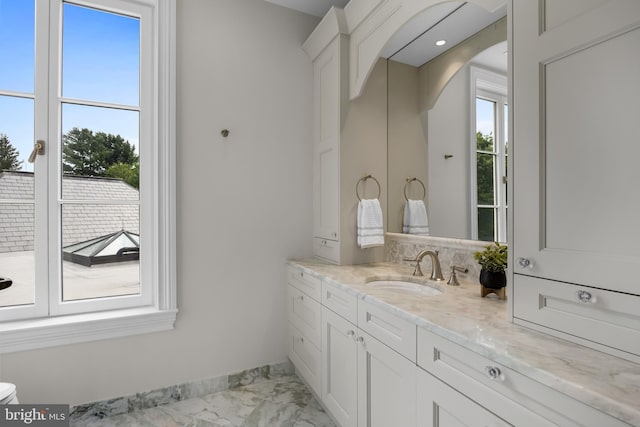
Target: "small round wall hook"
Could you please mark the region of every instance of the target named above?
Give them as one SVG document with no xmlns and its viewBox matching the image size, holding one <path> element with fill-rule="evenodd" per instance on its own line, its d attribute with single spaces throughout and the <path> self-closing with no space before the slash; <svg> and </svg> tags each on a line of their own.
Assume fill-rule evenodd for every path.
<svg viewBox="0 0 640 427">
<path fill-rule="evenodd" d="M 229 136 L 230 132 L 228 129 L 222 129 L 224 130 L 220 130 L 222 131 L 220 132 L 223 137 L 225 137 L 225 138 Z"/>
</svg>

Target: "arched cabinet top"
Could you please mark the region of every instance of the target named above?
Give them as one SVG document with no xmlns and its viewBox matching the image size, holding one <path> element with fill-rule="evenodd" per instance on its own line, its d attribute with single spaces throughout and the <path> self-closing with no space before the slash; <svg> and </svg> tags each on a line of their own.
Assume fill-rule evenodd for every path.
<svg viewBox="0 0 640 427">
<path fill-rule="evenodd" d="M 304 43 L 303 48 L 312 61 L 330 44 L 332 40 L 340 34 L 348 34 L 348 29 L 346 16 L 344 10 L 336 7 L 332 7 Z"/>
<path fill-rule="evenodd" d="M 444 2 L 440 0 L 351 0 L 344 9 L 332 8 L 304 44 L 304 48 L 312 60 L 339 34 L 349 34 L 349 98 L 353 100 L 360 96 L 370 74 L 385 46 L 394 34 L 416 15 L 433 6 Z M 503 6 L 507 0 L 471 0 L 476 4 L 492 12 Z"/>
</svg>

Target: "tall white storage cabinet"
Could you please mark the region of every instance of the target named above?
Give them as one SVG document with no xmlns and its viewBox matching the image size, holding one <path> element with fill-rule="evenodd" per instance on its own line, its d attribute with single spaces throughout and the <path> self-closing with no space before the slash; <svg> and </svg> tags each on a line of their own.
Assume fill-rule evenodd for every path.
<svg viewBox="0 0 640 427">
<path fill-rule="evenodd" d="M 336 263 L 340 263 L 340 132 L 348 104 L 346 88 L 341 87 L 347 83 L 348 39 L 346 35 L 346 23 L 342 9 L 333 8 L 325 17 L 305 44 L 305 49 L 313 61 L 313 169 L 314 255 Z"/>
<path fill-rule="evenodd" d="M 640 361 L 640 285 L 637 274 L 640 267 L 639 184 L 640 133 L 640 2 L 629 0 L 548 0 L 544 1 L 515 1 L 512 8 L 513 214 L 512 260 L 513 264 L 513 321 L 635 361 Z"/>
</svg>

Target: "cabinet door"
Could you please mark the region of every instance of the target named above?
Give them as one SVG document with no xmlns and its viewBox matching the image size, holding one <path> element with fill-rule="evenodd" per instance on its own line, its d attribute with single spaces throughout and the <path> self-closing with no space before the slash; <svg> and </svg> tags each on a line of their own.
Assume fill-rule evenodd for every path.
<svg viewBox="0 0 640 427">
<path fill-rule="evenodd" d="M 513 136 L 509 154 L 513 156 L 513 237 L 515 282 L 521 274 L 637 294 L 640 290 L 636 277 L 640 259 L 640 230 L 638 226 L 640 169 L 637 164 L 640 152 L 637 140 L 640 133 L 640 86 L 637 79 L 640 74 L 640 1 L 576 0 L 547 0 L 543 1 L 513 1 L 512 13 L 514 24 L 512 42 L 513 64 Z M 519 257 L 531 261 L 528 267 L 520 266 Z"/>
<path fill-rule="evenodd" d="M 358 346 L 358 427 L 387 427 L 391 426 L 406 427 L 416 427 L 416 365 L 363 331 L 359 331 L 357 340 Z"/>
<path fill-rule="evenodd" d="M 314 61 L 313 91 L 314 141 L 313 189 L 314 195 L 314 237 L 339 241 L 339 145 L 341 118 L 340 97 L 341 61 L 341 48 L 344 43 L 339 35 Z"/>
<path fill-rule="evenodd" d="M 502 427 L 511 425 L 449 386 L 443 383 L 425 371 L 418 369 L 418 427 L 472 427 L 481 426 Z"/>
<path fill-rule="evenodd" d="M 357 348 L 355 340 L 357 329 L 354 325 L 323 306 L 322 316 L 322 401 L 336 421 L 343 427 L 357 427 Z"/>
</svg>

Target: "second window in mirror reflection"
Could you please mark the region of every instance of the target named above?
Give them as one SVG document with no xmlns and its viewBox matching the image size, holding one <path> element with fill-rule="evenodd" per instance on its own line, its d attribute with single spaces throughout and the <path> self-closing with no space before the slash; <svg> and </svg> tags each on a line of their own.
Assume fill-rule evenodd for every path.
<svg viewBox="0 0 640 427">
<path fill-rule="evenodd" d="M 508 106 L 506 97 L 500 94 L 490 92 L 485 90 L 477 89 L 475 101 L 475 145 L 476 181 L 476 212 L 474 228 L 478 234 L 472 237 L 477 240 L 492 241 L 506 241 L 507 196 L 507 160 L 508 156 L 507 129 Z"/>
</svg>

